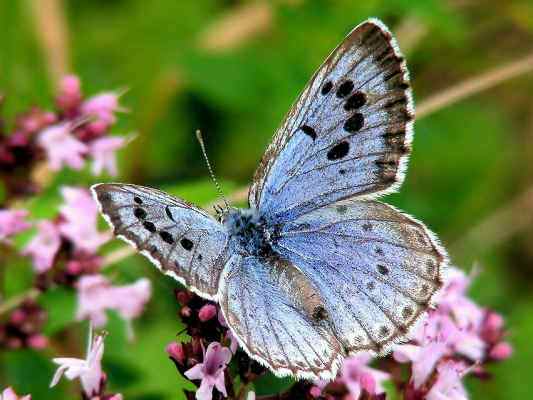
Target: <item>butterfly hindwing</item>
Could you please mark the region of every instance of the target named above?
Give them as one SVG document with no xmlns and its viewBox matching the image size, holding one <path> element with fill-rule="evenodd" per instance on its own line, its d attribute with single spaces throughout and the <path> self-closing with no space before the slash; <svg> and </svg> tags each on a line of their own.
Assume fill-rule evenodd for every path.
<svg viewBox="0 0 533 400">
<path fill-rule="evenodd" d="M 190 287 L 204 297 L 215 299 L 222 269 L 229 257 L 228 244 L 228 237 L 223 226 L 204 211 L 182 200 L 155 189 L 129 184 L 100 184 L 92 186 L 92 190 L 104 216 L 112 227 L 116 235 L 133 245 L 151 260 L 162 271 Z"/>
<path fill-rule="evenodd" d="M 219 294 L 221 308 L 230 328 L 242 346 L 252 358 L 267 366 L 278 376 L 290 375 L 302 378 L 315 378 L 332 379 L 345 353 L 325 319 L 323 303 L 316 290 L 305 277 L 291 264 L 281 260 L 260 258 L 251 256 L 246 257 L 234 256 L 224 271 Z"/>
<path fill-rule="evenodd" d="M 403 178 L 403 171 L 410 147 L 414 109 L 406 66 L 391 34 L 383 24 L 376 20 L 368 20 L 355 28 L 329 57 L 315 74 L 289 112 L 266 152 L 256 173 L 249 195 L 249 204 L 277 221 L 287 221 L 309 211 L 342 199 L 358 196 L 372 197 L 397 189 Z"/>
<path fill-rule="evenodd" d="M 337 337 L 349 353 L 361 350 L 371 350 L 381 354 L 391 343 L 404 339 L 417 319 L 428 307 L 433 296 L 442 284 L 442 271 L 446 262 L 446 253 L 423 224 L 381 202 L 348 200 L 311 212 L 284 226 L 276 246 L 282 257 L 295 264 L 304 275 L 316 286 L 334 326 Z"/>
</svg>

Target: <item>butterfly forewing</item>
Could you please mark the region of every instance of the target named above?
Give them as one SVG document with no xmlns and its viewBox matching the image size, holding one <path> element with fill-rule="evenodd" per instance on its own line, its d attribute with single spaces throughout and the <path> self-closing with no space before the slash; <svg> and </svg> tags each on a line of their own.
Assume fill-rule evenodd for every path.
<svg viewBox="0 0 533 400">
<path fill-rule="evenodd" d="M 399 186 L 403 177 L 403 169 L 410 147 L 412 124 L 414 109 L 406 66 L 389 31 L 377 20 L 368 20 L 355 28 L 328 58 L 311 80 L 290 111 L 266 152 L 255 175 L 249 196 L 250 205 L 278 221 L 290 220 L 304 213 L 339 200 L 356 196 L 376 196 L 393 190 Z"/>
<path fill-rule="evenodd" d="M 383 203 L 372 201 L 343 201 L 311 212 L 284 226 L 276 246 L 282 256 L 298 266 L 299 270 L 316 286 L 325 303 L 338 339 L 350 353 L 366 349 L 381 353 L 391 344 L 404 338 L 415 321 L 428 307 L 432 297 L 442 284 L 442 269 L 446 259 L 445 252 L 424 225 Z"/>
<path fill-rule="evenodd" d="M 309 280 L 304 276 L 291 264 L 280 260 L 251 257 L 234 256 L 224 271 L 219 297 L 222 311 L 229 325 L 241 344 L 252 357 L 268 367 L 278 376 L 290 375 L 302 378 L 317 378 L 332 379 L 345 353 L 326 319 L 323 302 Z"/>
<path fill-rule="evenodd" d="M 165 273 L 172 276 L 207 298 L 216 298 L 221 271 L 229 257 L 228 238 L 223 226 L 205 212 L 182 200 L 151 188 L 127 184 L 101 184 L 91 187 L 102 212 L 117 236 L 132 244 L 144 254 L 159 268 Z"/>
</svg>

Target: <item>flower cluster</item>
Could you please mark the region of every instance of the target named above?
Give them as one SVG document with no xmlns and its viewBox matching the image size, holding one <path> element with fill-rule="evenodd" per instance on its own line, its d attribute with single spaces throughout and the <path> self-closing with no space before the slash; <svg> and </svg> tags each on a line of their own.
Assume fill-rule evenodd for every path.
<svg viewBox="0 0 533 400">
<path fill-rule="evenodd" d="M 37 222 L 37 233 L 23 250 L 23 254 L 31 257 L 35 272 L 39 274 L 39 286 L 44 289 L 49 285 L 51 279 L 54 283 L 73 285 L 81 275 L 99 272 L 101 264 L 101 259 L 97 254 L 99 247 L 111 238 L 110 232 L 100 232 L 97 227 L 98 215 L 97 207 L 88 190 L 74 187 L 62 187 L 61 192 L 65 201 L 60 207 L 58 216 L 53 220 L 44 220 Z"/>
<path fill-rule="evenodd" d="M 11 312 L 6 322 L 0 325 L 0 348 L 17 349 L 27 347 L 35 349 L 40 349 L 44 348 L 48 345 L 48 341 L 46 337 L 40 333 L 46 318 L 46 311 L 32 300 L 26 300 L 17 308 Z"/>
<path fill-rule="evenodd" d="M 511 345 L 506 341 L 503 318 L 493 311 L 480 307 L 468 298 L 466 291 L 472 279 L 456 268 L 449 268 L 447 283 L 440 294 L 437 307 L 429 311 L 426 316 L 416 327 L 409 342 L 393 346 L 392 354 L 382 359 L 376 359 L 369 353 L 360 353 L 345 360 L 337 378 L 333 382 L 318 381 L 313 383 L 297 382 L 288 392 L 274 395 L 279 397 L 265 396 L 261 398 L 290 398 L 291 394 L 298 393 L 300 397 L 309 399 L 346 400 L 368 399 L 381 400 L 387 398 L 384 386 L 385 381 L 407 400 L 428 400 L 468 399 L 462 380 L 468 374 L 478 377 L 488 377 L 486 370 L 487 364 L 507 359 L 512 353 Z M 187 291 L 177 291 L 177 298 L 181 307 L 179 314 L 191 339 L 188 343 L 173 342 L 167 346 L 167 352 L 181 374 L 200 384 L 195 397 L 199 400 L 210 400 L 214 395 L 234 398 L 234 378 L 238 376 L 242 385 L 251 382 L 265 373 L 265 369 L 249 358 L 245 352 L 239 349 L 216 306 Z M 236 374 L 233 378 L 227 367 L 231 359 L 235 360 Z"/>
<path fill-rule="evenodd" d="M 116 121 L 116 113 L 124 110 L 118 103 L 119 94 L 112 92 L 106 92 L 87 98 L 82 93 L 79 79 L 75 76 L 66 76 L 61 80 L 56 97 L 56 109 L 47 111 L 37 107 L 16 117 L 12 132 L 6 132 L 1 128 L 6 125 L 0 121 L 0 178 L 6 189 L 6 199 L 34 194 L 39 191 L 39 185 L 34 179 L 36 166 L 44 159 L 51 171 L 57 171 L 66 166 L 76 170 L 83 169 L 86 159 L 92 159 L 92 172 L 97 175 L 105 171 L 114 176 L 117 172 L 115 157 L 115 152 L 125 144 L 125 137 L 109 136 L 109 131 Z M 4 100 L 0 97 L 0 104 Z"/>
<path fill-rule="evenodd" d="M 34 277 L 32 287 L 1 304 L 0 325 L 0 348 L 12 350 L 23 348 L 41 350 L 49 346 L 49 339 L 42 333 L 48 318 L 47 309 L 35 299 L 43 293 L 56 290 L 59 285 L 76 294 L 78 302 L 76 313 L 72 315 L 72 321 L 90 320 L 91 325 L 101 327 L 107 322 L 106 310 L 114 310 L 125 320 L 131 334 L 131 321 L 142 313 L 151 295 L 151 285 L 147 279 L 140 279 L 130 284 L 116 286 L 102 274 L 103 258 L 99 253 L 102 247 L 111 237 L 111 232 L 98 230 L 99 215 L 97 207 L 88 189 L 64 186 L 59 189 L 63 200 L 53 218 L 41 220 L 32 218 L 29 200 L 39 194 L 49 181 L 50 174 L 63 168 L 82 169 L 90 160 L 92 173 L 96 175 L 106 172 L 112 175 L 116 174 L 115 152 L 127 142 L 124 137 L 109 136 L 110 129 L 115 124 L 117 112 L 125 110 L 118 103 L 118 93 L 108 92 L 85 98 L 81 90 L 79 78 L 69 75 L 60 81 L 55 110 L 46 111 L 36 106 L 17 117 L 9 134 L 3 127 L 8 126 L 0 120 L 0 185 L 3 189 L 0 204 L 0 243 L 7 254 L 14 258 L 26 257 L 33 267 Z M 104 347 L 102 334 L 90 339 L 87 359 L 59 358 L 52 360 L 60 366 L 52 382 L 54 386 L 63 374 L 69 379 L 80 378 L 83 399 L 120 400 L 122 395 L 106 393 L 106 375 L 102 372 L 101 363 Z M 1 393 L 0 400 L 31 399 L 30 395 L 20 397 L 9 386 Z M 20 248 L 21 241 L 15 236 L 31 229 L 37 232 Z"/>
<path fill-rule="evenodd" d="M 179 372 L 194 381 L 200 381 L 196 397 L 200 400 L 211 400 L 213 394 L 234 397 L 233 386 L 233 378 L 226 367 L 233 357 L 236 361 L 237 367 L 236 375 L 244 383 L 250 382 L 266 372 L 265 368 L 253 361 L 238 347 L 238 343 L 231 333 L 218 307 L 213 303 L 207 301 L 187 290 L 179 290 L 174 293 L 180 306 L 179 317 L 185 325 L 185 332 L 192 338 L 186 343 L 171 342 L 166 349 L 167 353 L 176 366 Z M 186 393 L 190 398 L 192 393 Z"/>
</svg>

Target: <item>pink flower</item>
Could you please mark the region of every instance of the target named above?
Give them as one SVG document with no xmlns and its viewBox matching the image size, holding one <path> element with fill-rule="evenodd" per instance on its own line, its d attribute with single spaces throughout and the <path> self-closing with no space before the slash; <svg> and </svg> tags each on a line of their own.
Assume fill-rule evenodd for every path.
<svg viewBox="0 0 533 400">
<path fill-rule="evenodd" d="M 358 399 L 363 389 L 371 395 L 379 394 L 384 392 L 382 385 L 383 381 L 389 379 L 389 374 L 367 366 L 372 357 L 369 353 L 361 353 L 361 354 L 347 358 L 343 364 L 341 374 L 341 379 L 345 384 L 354 399 Z"/>
<path fill-rule="evenodd" d="M 7 387 L 0 395 L 0 400 L 31 400 L 31 395 L 20 396 L 20 397 L 17 395 L 11 387 Z"/>
<path fill-rule="evenodd" d="M 60 223 L 59 229 L 62 234 L 75 245 L 76 249 L 82 250 L 91 253 L 95 253 L 100 246 L 111 238 L 109 233 L 101 233 L 97 230 L 98 212 L 97 206 L 88 190 L 70 187 L 64 187 L 60 190 L 64 198 L 65 202 L 60 208 L 60 212 L 66 221 Z"/>
<path fill-rule="evenodd" d="M 322 393 L 322 389 L 320 387 L 316 386 L 312 386 L 310 390 L 310 392 L 311 396 L 315 398 L 319 398 L 320 397 Z"/>
<path fill-rule="evenodd" d="M 8 237 L 14 235 L 27 229 L 31 226 L 25 219 L 28 215 L 28 212 L 25 210 L 13 210 L 5 209 L 0 211 L 0 242 L 7 241 Z"/>
<path fill-rule="evenodd" d="M 117 176 L 117 170 L 115 152 L 122 147 L 123 147 L 126 142 L 126 138 L 114 136 L 115 137 L 104 137 L 96 139 L 89 144 L 89 152 L 93 159 L 92 172 L 94 176 L 100 175 L 105 169 L 112 176 Z"/>
<path fill-rule="evenodd" d="M 185 376 L 191 380 L 201 380 L 200 386 L 196 393 L 196 399 L 201 400 L 211 400 L 213 387 L 216 387 L 226 398 L 227 396 L 224 380 L 224 371 L 231 358 L 231 353 L 230 349 L 223 347 L 219 342 L 211 342 L 204 355 L 203 363 L 197 364 L 185 372 Z"/>
<path fill-rule="evenodd" d="M 34 334 L 28 338 L 28 346 L 34 349 L 43 349 L 47 347 L 48 345 L 48 341 L 47 337 L 41 334 Z"/>
<path fill-rule="evenodd" d="M 170 357 L 175 361 L 181 364 L 184 364 L 185 360 L 185 354 L 182 343 L 172 342 L 166 346 L 166 351 L 169 356 Z"/>
<path fill-rule="evenodd" d="M 513 349 L 511 345 L 509 343 L 505 342 L 500 342 L 495 345 L 490 351 L 489 355 L 492 359 L 497 360 L 503 360 L 508 358 L 512 355 Z"/>
<path fill-rule="evenodd" d="M 103 335 L 96 335 L 93 340 L 92 325 L 89 331 L 89 338 L 86 359 L 68 358 L 54 358 L 53 362 L 60 365 L 53 377 L 50 387 L 56 386 L 63 374 L 70 380 L 78 378 L 80 379 L 84 393 L 90 398 L 99 395 L 101 390 L 101 384 L 103 377 L 101 365 L 104 349 L 104 339 Z"/>
<path fill-rule="evenodd" d="M 59 108 L 65 111 L 69 112 L 75 110 L 81 102 L 82 97 L 80 81 L 78 77 L 74 75 L 67 75 L 62 78 L 59 84 L 58 97 L 57 95 L 56 102 Z"/>
<path fill-rule="evenodd" d="M 211 319 L 217 315 L 217 309 L 215 305 L 211 304 L 206 304 L 200 308 L 198 315 L 201 322 L 205 322 Z"/>
<path fill-rule="evenodd" d="M 94 122 L 102 124 L 104 130 L 116 122 L 115 112 L 120 111 L 120 108 L 118 102 L 118 94 L 111 92 L 106 92 L 93 96 L 84 102 L 81 107 L 81 111 L 84 116 L 94 117 L 98 118 Z"/>
<path fill-rule="evenodd" d="M 83 156 L 88 152 L 88 147 L 83 143 L 76 139 L 71 133 L 72 128 L 70 123 L 63 123 L 56 125 L 50 126 L 39 133 L 37 140 L 38 145 L 44 149 L 51 169 L 55 171 L 59 170 L 64 164 L 74 169 L 78 170 L 82 168 L 84 164 L 84 160 Z"/>
<path fill-rule="evenodd" d="M 61 241 L 59 231 L 55 224 L 44 219 L 37 224 L 38 232 L 36 236 L 30 241 L 23 251 L 23 255 L 31 255 L 33 263 L 34 270 L 39 273 L 45 272 L 52 267 L 56 255 L 61 245 Z"/>
<path fill-rule="evenodd" d="M 438 375 L 436 382 L 433 385 L 427 395 L 427 400 L 467 400 L 468 398 L 466 391 L 462 384 L 461 380 L 466 372 L 464 366 L 460 363 L 448 361 L 440 364 L 437 369 Z"/>
<path fill-rule="evenodd" d="M 143 278 L 132 284 L 123 286 L 112 286 L 106 278 L 101 275 L 86 275 L 81 277 L 77 284 L 78 294 L 78 304 L 76 318 L 80 320 L 87 318 L 91 320 L 95 327 L 102 327 L 107 321 L 107 317 L 105 311 L 111 309 L 117 311 L 119 315 L 127 321 L 130 321 L 141 314 L 146 303 L 150 299 L 151 290 L 150 283 L 147 279 Z"/>
</svg>

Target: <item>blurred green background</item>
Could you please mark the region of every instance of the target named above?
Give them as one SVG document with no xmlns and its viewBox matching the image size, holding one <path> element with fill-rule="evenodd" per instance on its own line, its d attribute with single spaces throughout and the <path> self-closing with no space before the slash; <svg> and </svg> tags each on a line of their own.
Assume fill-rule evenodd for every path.
<svg viewBox="0 0 533 400">
<path fill-rule="evenodd" d="M 476 264 L 479 272 L 471 291 L 474 300 L 505 314 L 515 352 L 511 359 L 491 369 L 492 379 L 482 382 L 473 378 L 466 379 L 473 399 L 504 399 L 529 398 L 533 341 L 533 74 L 525 73 L 429 113 L 427 100 L 449 88 L 471 79 L 478 84 L 487 71 L 509 72 L 505 65 L 525 58 L 529 69 L 533 69 L 533 1 L 405 0 L 328 1 L 296 0 L 258 2 L 224 0 L 174 1 L 114 0 L 30 1 L 0 0 L 0 91 L 8 97 L 3 111 L 8 118 L 34 104 L 52 107 L 54 89 L 59 76 L 67 72 L 79 74 L 86 94 L 111 89 L 129 89 L 120 101 L 131 111 L 119 117 L 116 134 L 138 133 L 137 139 L 120 152 L 120 180 L 160 187 L 203 205 L 217 197 L 193 134 L 199 127 L 204 133 L 211 160 L 227 194 L 247 185 L 276 127 L 312 73 L 351 28 L 370 16 L 380 17 L 395 32 L 409 63 L 416 101 L 425 115 L 417 121 L 413 153 L 407 178 L 400 194 L 388 196 L 387 201 L 416 216 L 437 232 L 449 250 L 454 264 L 468 271 Z M 110 319 L 104 364 L 112 390 L 123 392 L 126 399 L 181 399 L 180 389 L 184 383 L 164 354 L 164 347 L 180 329 L 172 294 L 175 282 L 158 274 L 142 257 L 132 256 L 109 269 L 116 282 L 128 282 L 147 274 L 153 283 L 155 293 L 144 316 L 135 322 L 136 340 L 127 343 L 122 322 L 117 318 Z M 67 383 L 51 391 L 46 389 L 53 371 L 50 356 L 81 354 L 86 326 L 71 322 L 75 305 L 74 293 L 64 289 L 49 292 L 43 299 L 52 312 L 46 329 L 53 339 L 52 349 L 44 352 L 12 352 L 1 354 L 0 385 L 12 384 L 20 393 L 32 392 L 35 400 L 76 397 Z M 57 176 L 46 197 L 31 208 L 37 217 L 53 216 L 60 201 L 56 188 L 61 184 L 88 185 L 96 180 L 87 173 L 64 172 Z M 12 283 L 5 291 L 15 294 L 31 281 L 30 267 L 25 260 L 5 273 Z M 120 247 L 115 241 L 106 250 Z"/>
</svg>

